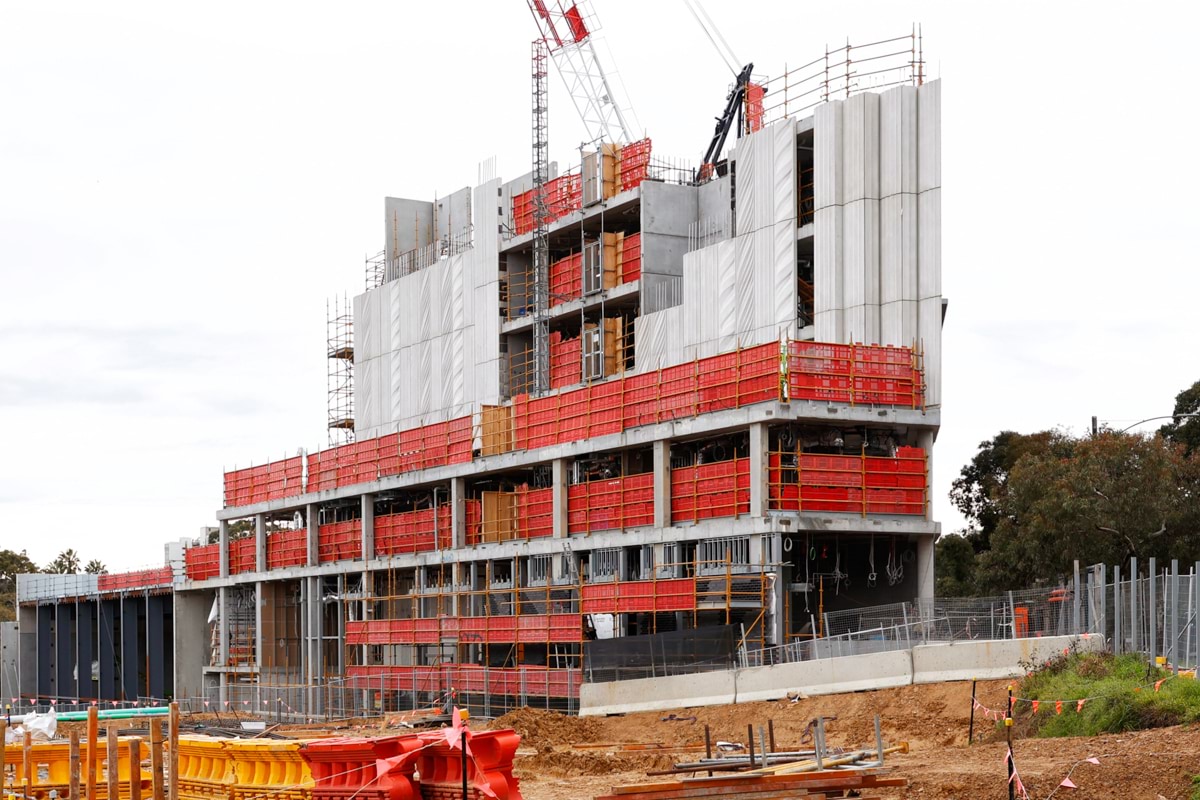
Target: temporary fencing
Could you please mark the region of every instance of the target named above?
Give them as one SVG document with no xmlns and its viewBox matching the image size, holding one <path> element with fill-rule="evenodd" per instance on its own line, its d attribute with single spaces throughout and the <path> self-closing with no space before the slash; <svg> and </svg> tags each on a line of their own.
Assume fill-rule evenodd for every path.
<svg viewBox="0 0 1200 800">
<path fill-rule="evenodd" d="M 894 457 L 808 454 L 792 450 L 771 452 L 769 459 L 769 508 L 773 510 L 796 511 L 825 511 L 846 513 L 923 515 L 926 511 L 927 495 L 927 459 L 924 449 L 916 447 L 899 447 Z"/>
<path fill-rule="evenodd" d="M 789 340 L 781 353 L 781 343 L 772 342 L 639 374 L 627 375 L 536 398 L 518 394 L 511 403 L 511 437 L 505 433 L 494 453 L 510 449 L 527 450 L 618 433 L 633 428 L 771 401 L 817 401 L 921 409 L 923 388 L 920 360 L 911 348 L 824 344 Z M 308 454 L 308 492 L 319 492 L 428 468 L 472 461 L 475 457 L 475 416 L 471 415 Z M 861 498 L 859 505 L 878 502 L 882 506 L 913 507 L 915 497 L 893 493 Z M 242 471 L 226 474 L 226 504 L 237 505 L 233 485 Z M 871 484 L 873 490 L 914 488 Z M 271 474 L 275 464 L 252 468 Z M 840 496 L 829 498 L 833 503 L 850 501 Z M 287 482 L 285 491 L 292 492 L 294 484 Z M 282 498 L 268 492 L 267 500 Z"/>
<path fill-rule="evenodd" d="M 49 800 L 54 797 L 69 798 L 71 783 L 71 762 L 70 745 L 67 741 L 32 742 L 26 762 L 23 744 L 3 745 L 7 774 L 0 776 L 0 785 L 5 785 L 15 793 L 19 787 L 28 787 L 27 800 Z M 134 773 L 131 759 L 133 738 L 121 736 L 118 740 L 117 780 L 119 788 L 117 797 L 121 800 L 130 800 L 130 778 Z M 106 748 L 102 742 L 96 753 L 97 774 L 103 776 L 107 774 L 109 764 Z M 144 796 L 150 796 L 151 776 L 149 771 L 139 769 L 139 784 Z M 108 783 L 102 779 L 95 786 L 95 800 L 109 800 Z"/>
</svg>

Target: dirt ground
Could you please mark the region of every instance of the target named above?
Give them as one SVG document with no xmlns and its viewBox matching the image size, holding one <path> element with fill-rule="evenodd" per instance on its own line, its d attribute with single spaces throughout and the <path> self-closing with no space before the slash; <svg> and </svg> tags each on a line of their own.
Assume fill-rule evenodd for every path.
<svg viewBox="0 0 1200 800">
<path fill-rule="evenodd" d="M 622 743 L 661 743 L 669 747 L 703 744 L 705 723 L 711 727 L 713 739 L 745 743 L 748 725 L 774 724 L 777 749 L 800 749 L 805 726 L 816 716 L 835 717 L 826 727 L 829 746 L 851 748 L 873 742 L 873 718 L 880 714 L 885 745 L 907 742 L 911 752 L 888 757 L 887 762 L 909 786 L 879 792 L 883 798 L 920 798 L 924 800 L 970 800 L 1007 797 L 1002 727 L 976 719 L 976 745 L 966 745 L 970 707 L 970 683 L 947 683 L 804 699 L 700 708 L 602 718 L 576 718 L 526 709 L 500 717 L 492 727 L 512 727 L 523 734 L 516 770 L 525 800 L 576 800 L 609 793 L 613 786 L 647 781 L 646 770 L 669 769 L 675 762 L 699 759 L 703 753 L 668 750 L 629 752 L 616 747 Z M 1200 774 L 1200 728 L 1177 727 L 1091 738 L 1019 739 L 1013 743 L 1017 766 L 1031 799 L 1047 798 L 1069 772 L 1077 790 L 1059 789 L 1056 797 L 1186 800 L 1189 796 L 1191 776 Z M 980 682 L 978 694 L 984 705 L 1003 709 L 1007 681 Z M 1099 758 L 1099 766 L 1082 761 L 1091 755 Z"/>
</svg>

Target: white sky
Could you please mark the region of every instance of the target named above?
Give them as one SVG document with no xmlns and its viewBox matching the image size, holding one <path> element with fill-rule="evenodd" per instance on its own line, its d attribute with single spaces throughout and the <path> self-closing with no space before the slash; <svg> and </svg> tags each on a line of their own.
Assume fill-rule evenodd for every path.
<svg viewBox="0 0 1200 800">
<path fill-rule="evenodd" d="M 118 569 L 161 564 L 162 544 L 214 523 L 224 467 L 261 462 L 325 444 L 325 301 L 335 293 L 362 291 L 364 255 L 381 249 L 383 196 L 430 198 L 475 183 L 477 162 L 494 155 L 505 179 L 529 171 L 531 17 L 523 2 L 379 3 L 5 3 L 0 6 L 0 461 L 0 548 L 24 548 L 41 564 L 68 546 Z M 944 287 L 951 304 L 945 330 L 945 409 L 937 451 L 935 512 L 948 532 L 961 526 L 944 495 L 980 441 L 1005 428 L 1028 431 L 1061 424 L 1082 431 L 1091 416 L 1128 421 L 1171 411 L 1175 393 L 1200 378 L 1196 341 L 1198 184 L 1193 42 L 1200 4 L 716 2 L 705 4 L 736 54 L 770 76 L 845 42 L 887 38 L 921 21 L 931 76 L 943 78 Z M 731 76 L 680 1 L 594 0 L 608 45 L 655 152 L 699 161 Z M 555 77 L 551 97 L 552 158 L 569 163 L 582 131 Z"/>
</svg>

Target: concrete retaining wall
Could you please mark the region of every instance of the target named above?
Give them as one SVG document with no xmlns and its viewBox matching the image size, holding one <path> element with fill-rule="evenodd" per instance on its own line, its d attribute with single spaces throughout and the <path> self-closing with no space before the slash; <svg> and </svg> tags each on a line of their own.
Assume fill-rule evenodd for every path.
<svg viewBox="0 0 1200 800">
<path fill-rule="evenodd" d="M 1025 673 L 1024 665 L 1040 663 L 1078 642 L 1079 649 L 1100 651 L 1104 646 L 1103 637 L 1085 635 L 1013 640 L 989 640 L 923 645 L 907 650 L 824 659 L 717 672 L 599 683 L 584 683 L 580 693 L 580 714 L 584 716 L 665 710 L 674 708 L 784 699 L 790 691 L 809 695 L 822 695 L 946 681 L 1016 677 Z"/>
</svg>

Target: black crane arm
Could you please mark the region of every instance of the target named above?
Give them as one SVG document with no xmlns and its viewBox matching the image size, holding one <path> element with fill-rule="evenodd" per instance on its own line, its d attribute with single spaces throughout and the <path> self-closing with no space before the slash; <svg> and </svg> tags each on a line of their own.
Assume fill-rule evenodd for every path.
<svg viewBox="0 0 1200 800">
<path fill-rule="evenodd" d="M 750 63 L 743 67 L 727 97 L 726 105 L 722 115 L 718 118 L 713 137 L 704 156 L 701 168 L 701 176 L 706 178 L 711 171 L 723 148 L 729 132 L 732 127 L 742 105 L 746 87 L 749 82 L 754 64 Z"/>
</svg>

